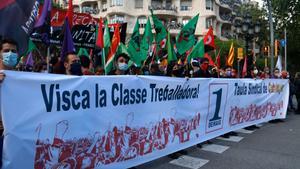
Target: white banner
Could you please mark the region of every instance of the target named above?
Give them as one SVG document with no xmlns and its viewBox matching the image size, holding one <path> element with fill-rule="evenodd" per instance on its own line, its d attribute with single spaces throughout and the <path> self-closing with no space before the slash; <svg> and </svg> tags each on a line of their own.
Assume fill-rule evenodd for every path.
<svg viewBox="0 0 300 169">
<path fill-rule="evenodd" d="M 2 118 L 5 130 L 3 157 L 3 168 L 15 169 L 26 168 L 35 168 L 39 169 L 48 168 L 127 168 L 147 162 L 207 140 L 235 130 L 274 119 L 286 117 L 289 92 L 288 80 L 273 79 L 263 80 L 241 79 L 191 79 L 150 76 L 91 76 L 75 77 L 71 76 L 5 71 L 6 77 L 1 86 L 1 106 Z"/>
</svg>

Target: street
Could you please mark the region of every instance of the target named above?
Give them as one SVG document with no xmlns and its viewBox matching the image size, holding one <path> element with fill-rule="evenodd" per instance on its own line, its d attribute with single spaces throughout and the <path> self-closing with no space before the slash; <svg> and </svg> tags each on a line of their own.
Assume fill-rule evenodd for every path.
<svg viewBox="0 0 300 169">
<path fill-rule="evenodd" d="M 296 115 L 292 112 L 289 112 L 284 122 L 274 123 L 267 123 L 261 124 L 259 129 L 252 131 L 242 129 L 238 131 L 238 136 L 232 136 L 228 139 L 218 138 L 212 140 L 212 144 L 206 144 L 200 149 L 195 146 L 188 148 L 188 154 L 182 156 L 175 161 L 168 157 L 164 157 L 136 167 L 138 169 L 183 169 L 187 168 L 196 169 L 198 168 L 203 169 L 300 169 L 300 115 Z"/>
</svg>

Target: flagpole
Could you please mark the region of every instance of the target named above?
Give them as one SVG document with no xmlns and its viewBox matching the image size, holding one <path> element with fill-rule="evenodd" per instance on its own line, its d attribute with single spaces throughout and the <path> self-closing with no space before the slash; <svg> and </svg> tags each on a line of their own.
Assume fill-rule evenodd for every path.
<svg viewBox="0 0 300 169">
<path fill-rule="evenodd" d="M 284 29 L 284 33 L 285 41 L 284 39 L 285 44 L 284 42 L 285 46 L 284 49 L 285 47 L 285 69 L 287 72 L 287 35 L 286 28 Z"/>
<path fill-rule="evenodd" d="M 238 78 L 240 78 L 240 59 L 238 59 L 237 64 L 238 74 Z"/>
<path fill-rule="evenodd" d="M 47 48 L 47 54 L 46 58 L 47 66 L 47 72 L 50 73 L 51 73 L 50 70 L 50 44 Z"/>
</svg>

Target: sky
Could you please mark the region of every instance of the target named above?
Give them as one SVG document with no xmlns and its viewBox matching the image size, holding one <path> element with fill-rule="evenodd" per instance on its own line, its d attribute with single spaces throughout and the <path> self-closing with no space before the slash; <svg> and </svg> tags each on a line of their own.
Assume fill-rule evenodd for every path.
<svg viewBox="0 0 300 169">
<path fill-rule="evenodd" d="M 262 0 L 261 0 L 253 0 L 259 2 L 259 4 L 262 8 L 263 2 Z"/>
</svg>

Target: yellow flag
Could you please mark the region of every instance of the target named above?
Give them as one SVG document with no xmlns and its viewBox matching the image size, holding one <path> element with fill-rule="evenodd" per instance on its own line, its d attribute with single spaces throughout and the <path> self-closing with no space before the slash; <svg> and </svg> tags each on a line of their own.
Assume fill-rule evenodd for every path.
<svg viewBox="0 0 300 169">
<path fill-rule="evenodd" d="M 232 67 L 234 60 L 234 50 L 233 43 L 232 41 L 231 45 L 228 55 L 226 64 L 227 66 L 231 66 Z"/>
</svg>

